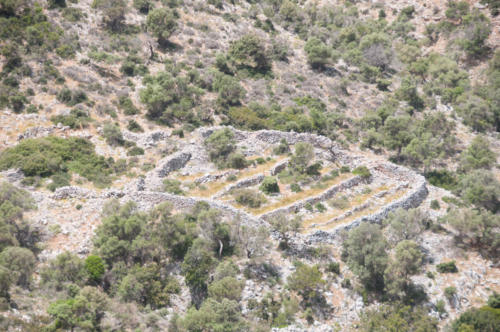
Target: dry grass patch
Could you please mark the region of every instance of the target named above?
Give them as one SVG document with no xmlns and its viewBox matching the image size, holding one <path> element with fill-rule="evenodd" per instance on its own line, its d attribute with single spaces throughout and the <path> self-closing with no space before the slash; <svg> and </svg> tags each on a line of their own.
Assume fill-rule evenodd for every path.
<svg viewBox="0 0 500 332">
<path fill-rule="evenodd" d="M 264 173 L 271 170 L 273 167 L 283 160 L 286 159 L 286 156 L 278 156 L 277 158 L 267 161 L 264 163 L 251 168 L 248 168 L 239 172 L 238 174 L 238 178 L 241 179 L 247 178 L 255 175 L 260 173 Z M 259 157 L 257 157 L 253 159 L 257 159 Z"/>
<path fill-rule="evenodd" d="M 322 224 L 327 222 L 341 215 L 345 211 L 349 208 L 354 208 L 363 204 L 369 199 L 373 197 L 380 192 L 385 191 L 389 189 L 386 185 L 379 187 L 369 193 L 363 194 L 358 195 L 349 200 L 349 206 L 343 209 L 333 208 L 333 210 L 328 213 L 323 213 L 308 219 L 304 220 L 303 225 L 304 228 L 308 228 L 311 224 Z"/>
<path fill-rule="evenodd" d="M 316 196 L 326 191 L 331 187 L 349 178 L 353 177 L 353 174 L 342 174 L 335 178 L 325 182 L 323 182 L 323 186 L 319 188 L 314 188 L 306 189 L 300 192 L 291 194 L 291 195 L 282 198 L 276 202 L 262 207 L 257 209 L 247 209 L 247 211 L 254 215 L 258 215 L 266 213 L 282 207 L 284 207 L 292 204 L 307 198 Z"/>
<path fill-rule="evenodd" d="M 197 187 L 189 191 L 187 196 L 204 197 L 210 197 L 214 195 L 225 187 L 228 183 L 224 181 L 212 181 L 214 182 L 209 182 L 205 184 L 201 184 Z"/>
<path fill-rule="evenodd" d="M 205 174 L 203 173 L 195 173 L 197 174 L 187 175 L 178 175 L 174 176 L 174 178 L 182 182 L 191 182 L 203 176 Z"/>
<path fill-rule="evenodd" d="M 400 198 L 404 196 L 408 190 L 408 189 L 404 190 L 399 190 L 392 194 L 385 197 L 383 204 L 371 207 L 368 209 L 364 209 L 356 212 L 343 219 L 336 222 L 330 223 L 323 225 L 319 226 L 315 229 L 319 230 L 323 230 L 327 231 L 340 224 L 345 224 L 355 220 L 365 215 L 372 214 L 376 212 L 381 208 L 391 202 Z"/>
</svg>

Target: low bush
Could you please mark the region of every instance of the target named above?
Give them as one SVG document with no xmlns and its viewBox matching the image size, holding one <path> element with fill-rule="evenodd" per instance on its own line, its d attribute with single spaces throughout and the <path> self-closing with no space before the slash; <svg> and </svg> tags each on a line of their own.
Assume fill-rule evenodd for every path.
<svg viewBox="0 0 500 332">
<path fill-rule="evenodd" d="M 236 169 L 241 169 L 246 168 L 249 164 L 244 155 L 240 153 L 233 152 L 228 156 L 227 165 L 228 167 Z"/>
<path fill-rule="evenodd" d="M 73 129 L 81 129 L 87 127 L 92 120 L 89 116 L 87 111 L 82 110 L 78 109 L 72 109 L 68 115 L 58 115 L 51 117 L 51 121 L 56 124 L 60 123 L 65 126 L 68 126 Z"/>
<path fill-rule="evenodd" d="M 441 273 L 454 273 L 458 272 L 458 270 L 456 266 L 455 261 L 449 261 L 451 262 L 446 262 L 438 264 L 436 267 L 437 271 Z"/>
<path fill-rule="evenodd" d="M 449 190 L 456 188 L 457 182 L 455 175 L 451 172 L 447 170 L 435 170 L 425 173 L 425 176 L 429 183 L 435 186 L 443 188 Z"/>
<path fill-rule="evenodd" d="M 108 144 L 112 146 L 122 146 L 126 143 L 121 132 L 120 128 L 116 125 L 110 123 L 106 123 L 103 127 L 102 134 Z"/>
<path fill-rule="evenodd" d="M 279 193 L 280 189 L 277 181 L 275 177 L 265 177 L 259 188 L 261 191 L 268 195 L 274 193 Z"/>
<path fill-rule="evenodd" d="M 87 100 L 88 99 L 86 93 L 82 90 L 70 90 L 69 88 L 65 87 L 59 91 L 57 95 L 57 99 L 61 102 L 62 102 L 69 106 L 74 106 Z"/>
<path fill-rule="evenodd" d="M 340 266 L 338 262 L 331 262 L 327 264 L 326 271 L 336 274 L 340 274 Z"/>
<path fill-rule="evenodd" d="M 286 139 L 281 139 L 280 144 L 273 149 L 273 154 L 278 155 L 286 154 L 290 152 L 290 148 Z"/>
<path fill-rule="evenodd" d="M 0 169 L 18 168 L 27 176 L 33 176 L 48 177 L 60 173 L 74 172 L 101 186 L 109 184 L 111 180 L 110 176 L 112 173 L 113 159 L 107 159 L 102 156 L 97 155 L 94 150 L 94 145 L 88 140 L 81 138 L 71 137 L 66 139 L 57 137 L 50 136 L 42 138 L 24 140 L 14 147 L 6 149 L 0 153 Z"/>
<path fill-rule="evenodd" d="M 484 306 L 480 308 L 473 308 L 466 311 L 459 316 L 451 325 L 451 331 L 454 332 L 469 331 L 494 332 L 498 331 L 498 326 L 500 326 L 500 310 L 488 306 Z"/>
<path fill-rule="evenodd" d="M 254 190 L 248 189 L 240 189 L 234 191 L 233 196 L 235 198 L 236 202 L 242 205 L 252 208 L 258 208 L 263 204 L 267 201 L 266 200 L 265 197 L 261 194 Z"/>
<path fill-rule="evenodd" d="M 128 97 L 120 97 L 119 100 L 119 105 L 120 109 L 122 109 L 124 114 L 127 115 L 132 115 L 139 114 L 140 112 L 138 108 L 133 104 L 132 100 Z"/>
<path fill-rule="evenodd" d="M 438 200 L 432 200 L 430 205 L 431 209 L 438 210 L 440 209 L 440 205 Z"/>
<path fill-rule="evenodd" d="M 357 175 L 365 179 L 369 178 L 371 175 L 370 171 L 369 170 L 366 166 L 359 166 L 353 170 L 352 173 L 355 175 Z"/>
<path fill-rule="evenodd" d="M 144 132 L 144 130 L 137 121 L 133 120 L 129 120 L 127 127 L 128 130 L 134 132 Z"/>
<path fill-rule="evenodd" d="M 445 297 L 451 302 L 452 298 L 453 299 L 457 292 L 456 288 L 454 286 L 450 286 L 445 288 L 444 293 Z"/>
<path fill-rule="evenodd" d="M 129 156 L 133 156 L 144 155 L 145 152 L 143 148 L 135 146 L 133 146 L 127 151 L 127 155 Z"/>
<path fill-rule="evenodd" d="M 295 183 L 292 183 L 290 186 L 290 190 L 293 192 L 298 192 L 302 191 L 302 190 L 299 184 Z"/>
<path fill-rule="evenodd" d="M 185 194 L 181 187 L 181 182 L 177 180 L 173 179 L 165 179 L 163 183 L 163 190 L 166 192 L 171 193 L 177 195 L 183 195 Z"/>
</svg>

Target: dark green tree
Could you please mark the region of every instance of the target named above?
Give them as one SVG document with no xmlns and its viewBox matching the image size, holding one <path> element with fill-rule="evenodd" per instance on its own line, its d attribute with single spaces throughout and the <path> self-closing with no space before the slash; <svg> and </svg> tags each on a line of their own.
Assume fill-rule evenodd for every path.
<svg viewBox="0 0 500 332">
<path fill-rule="evenodd" d="M 306 43 L 304 47 L 304 51 L 306 52 L 307 58 L 309 63 L 313 69 L 319 69 L 321 70 L 325 68 L 325 66 L 331 63 L 332 53 L 329 47 L 320 40 L 315 37 L 311 37 Z"/>
<path fill-rule="evenodd" d="M 168 39 L 177 28 L 178 25 L 177 20 L 177 16 L 175 12 L 168 8 L 158 8 L 149 12 L 146 22 L 147 30 L 156 38 L 157 38 L 160 45 L 164 45 L 167 43 Z"/>
<path fill-rule="evenodd" d="M 382 292 L 384 288 L 384 272 L 388 264 L 388 256 L 385 249 L 387 245 L 386 241 L 378 225 L 367 223 L 363 223 L 348 233 L 348 238 L 344 241 L 343 248 L 342 257 L 346 262 L 349 267 L 359 278 L 362 284 L 369 290 Z"/>
</svg>

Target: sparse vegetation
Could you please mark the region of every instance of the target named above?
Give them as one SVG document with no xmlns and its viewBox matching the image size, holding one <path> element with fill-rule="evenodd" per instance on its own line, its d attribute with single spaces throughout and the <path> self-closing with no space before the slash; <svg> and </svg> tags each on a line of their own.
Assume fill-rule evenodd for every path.
<svg viewBox="0 0 500 332">
<path fill-rule="evenodd" d="M 499 258 L 499 203 L 500 57 L 498 34 L 498 1 L 438 1 L 423 4 L 375 1 L 219 0 L 197 1 L 165 0 L 95 0 L 88 2 L 73 0 L 0 0 L 0 311 L 0 331 L 268 331 L 272 329 L 390 331 L 497 331 L 499 299 L 494 278 Z M 487 304 L 475 309 L 462 303 L 480 303 L 477 294 L 491 294 Z M 425 177 L 428 195 L 424 191 L 419 173 Z"/>
</svg>

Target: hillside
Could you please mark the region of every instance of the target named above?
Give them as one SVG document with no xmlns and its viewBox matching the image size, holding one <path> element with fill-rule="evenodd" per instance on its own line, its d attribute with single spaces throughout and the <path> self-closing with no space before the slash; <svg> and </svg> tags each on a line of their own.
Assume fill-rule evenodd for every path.
<svg viewBox="0 0 500 332">
<path fill-rule="evenodd" d="M 232 0 L 0 0 L 0 229 L 0 327 L 8 331 L 497 331 L 500 324 L 500 208 L 500 48 L 500 6 L 496 1 Z"/>
</svg>

